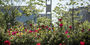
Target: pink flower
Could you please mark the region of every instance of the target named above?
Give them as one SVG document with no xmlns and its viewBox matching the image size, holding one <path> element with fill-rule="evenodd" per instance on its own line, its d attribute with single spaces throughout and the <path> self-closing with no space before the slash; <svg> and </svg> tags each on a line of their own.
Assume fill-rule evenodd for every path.
<svg viewBox="0 0 90 45">
<path fill-rule="evenodd" d="M 81 41 L 80 40 L 80 45 L 85 45 L 85 42 Z"/>
<path fill-rule="evenodd" d="M 68 30 L 66 30 L 65 33 L 66 35 L 68 32 Z"/>
<path fill-rule="evenodd" d="M 38 45 L 42 45 L 39 43 L 35 44 Z"/>
<path fill-rule="evenodd" d="M 41 28 L 38 29 L 41 30 Z"/>
<path fill-rule="evenodd" d="M 12 35 L 15 35 L 16 33 L 17 32 L 12 32 Z"/>
<path fill-rule="evenodd" d="M 4 45 L 10 45 L 10 43 L 7 39 L 5 42 L 4 40 Z"/>
<path fill-rule="evenodd" d="M 15 32 L 18 33 L 18 31 Z"/>
<path fill-rule="evenodd" d="M 51 30 L 51 28 L 48 28 L 48 30 Z"/>
<path fill-rule="evenodd" d="M 72 29 L 72 26 L 69 26 L 70 29 Z"/>
<path fill-rule="evenodd" d="M 62 19 L 57 19 L 60 21 L 62 21 Z"/>
<path fill-rule="evenodd" d="M 10 31 L 7 32 L 10 33 Z"/>
<path fill-rule="evenodd" d="M 34 32 L 33 30 L 32 32 Z"/>
<path fill-rule="evenodd" d="M 67 38 L 70 38 L 70 35 L 67 35 Z"/>
<path fill-rule="evenodd" d="M 18 32 L 13 32 L 16 34 Z"/>
<path fill-rule="evenodd" d="M 61 45 L 62 45 L 62 43 L 58 44 Z"/>
<path fill-rule="evenodd" d="M 45 27 L 48 28 L 48 26 Z"/>
<path fill-rule="evenodd" d="M 32 30 L 29 30 L 29 33 L 32 33 Z"/>
<path fill-rule="evenodd" d="M 60 27 L 64 26 L 62 25 L 64 24 L 59 24 Z"/>
</svg>

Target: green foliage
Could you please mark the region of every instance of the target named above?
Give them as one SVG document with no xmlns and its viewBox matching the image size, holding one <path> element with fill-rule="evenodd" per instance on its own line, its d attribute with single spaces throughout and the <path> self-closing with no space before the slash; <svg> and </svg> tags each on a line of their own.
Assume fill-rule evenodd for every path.
<svg viewBox="0 0 90 45">
<path fill-rule="evenodd" d="M 0 27 L 5 28 L 4 26 L 5 22 L 4 17 L 3 19 L 4 16 L 2 12 L 0 12 Z"/>
<path fill-rule="evenodd" d="M 37 19 L 37 23 L 41 25 L 45 24 L 46 25 L 50 25 L 50 19 L 45 17 L 40 17 Z"/>
</svg>

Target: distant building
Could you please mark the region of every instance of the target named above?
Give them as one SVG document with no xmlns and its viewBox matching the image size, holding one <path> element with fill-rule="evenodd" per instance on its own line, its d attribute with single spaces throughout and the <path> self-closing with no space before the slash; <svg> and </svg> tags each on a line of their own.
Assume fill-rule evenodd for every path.
<svg viewBox="0 0 90 45">
<path fill-rule="evenodd" d="M 80 21 L 84 22 L 82 21 L 88 20 L 90 23 L 90 5 L 89 5 L 85 7 L 75 8 L 74 11 L 79 11 L 81 12 L 76 15 L 78 16 L 83 16 L 82 20 Z M 71 8 L 71 10 L 72 10 L 72 9 Z"/>
</svg>

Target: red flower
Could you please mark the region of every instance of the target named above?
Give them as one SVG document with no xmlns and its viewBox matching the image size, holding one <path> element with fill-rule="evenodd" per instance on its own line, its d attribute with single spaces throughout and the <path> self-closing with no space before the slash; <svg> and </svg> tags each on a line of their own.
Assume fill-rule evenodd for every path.
<svg viewBox="0 0 90 45">
<path fill-rule="evenodd" d="M 80 45 L 85 45 L 85 42 L 81 41 L 80 40 Z"/>
<path fill-rule="evenodd" d="M 38 27 L 40 28 L 40 24 Z"/>
<path fill-rule="evenodd" d="M 64 24 L 59 24 L 60 27 L 64 26 L 62 25 Z"/>
<path fill-rule="evenodd" d="M 42 45 L 39 43 L 35 44 L 38 45 Z"/>
<path fill-rule="evenodd" d="M 84 30 L 80 30 L 83 32 L 84 32 Z"/>
<path fill-rule="evenodd" d="M 54 29 L 53 27 L 52 29 Z"/>
<path fill-rule="evenodd" d="M 31 26 L 32 26 L 32 24 L 28 24 Z"/>
<path fill-rule="evenodd" d="M 69 26 L 70 29 L 72 29 L 72 26 Z"/>
<path fill-rule="evenodd" d="M 11 35 L 10 32 L 9 35 Z"/>
<path fill-rule="evenodd" d="M 34 32 L 38 32 L 38 30 L 34 30 Z"/>
<path fill-rule="evenodd" d="M 12 40 L 13 38 L 14 37 L 9 38 Z"/>
<path fill-rule="evenodd" d="M 62 19 L 57 19 L 60 21 L 62 21 Z"/>
<path fill-rule="evenodd" d="M 4 40 L 4 45 L 10 45 L 10 43 L 7 39 L 5 42 Z"/>
<path fill-rule="evenodd" d="M 68 32 L 68 30 L 66 30 L 65 33 L 66 35 Z"/>
<path fill-rule="evenodd" d="M 40 34 L 38 37 L 40 38 Z"/>
<path fill-rule="evenodd" d="M 44 28 L 44 25 L 40 26 L 43 28 Z"/>
<path fill-rule="evenodd" d="M 2 40 L 0 40 L 0 44 L 2 44 Z"/>
<path fill-rule="evenodd" d="M 58 44 L 61 45 L 62 45 L 62 43 Z"/>
<path fill-rule="evenodd" d="M 13 30 L 11 28 L 8 30 Z"/>
<path fill-rule="evenodd" d="M 83 32 L 84 32 L 84 29 L 80 30 Z"/>
</svg>

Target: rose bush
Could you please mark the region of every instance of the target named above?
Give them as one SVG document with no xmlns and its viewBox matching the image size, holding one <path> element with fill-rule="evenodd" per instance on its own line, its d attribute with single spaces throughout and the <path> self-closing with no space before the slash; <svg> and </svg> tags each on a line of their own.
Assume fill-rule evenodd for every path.
<svg viewBox="0 0 90 45">
<path fill-rule="evenodd" d="M 9 42 L 6 44 L 17 45 L 89 45 L 90 39 L 89 40 L 90 36 L 90 33 L 89 35 L 90 31 L 90 22 L 86 21 L 82 23 L 79 23 L 76 19 L 74 23 L 75 25 L 74 26 L 74 30 L 72 29 L 73 27 L 70 21 L 65 20 L 65 18 L 59 18 L 57 24 L 57 26 L 56 27 L 52 26 L 52 28 L 50 25 L 46 25 L 42 24 L 44 25 L 33 24 L 29 24 L 30 27 L 28 28 L 26 28 L 23 24 L 21 25 L 12 26 L 11 28 L 6 31 L 8 32 L 1 35 L 3 35 L 2 38 L 3 36 L 2 42 L 4 43 L 5 42 Z"/>
<path fill-rule="evenodd" d="M 54 27 L 52 28 L 49 26 L 42 25 L 38 26 L 37 24 L 30 24 L 30 29 L 25 28 L 24 25 L 20 25 L 12 26 L 9 30 L 8 28 L 7 33 L 3 34 L 5 35 L 3 40 L 8 40 L 12 43 L 10 44 L 18 44 L 16 45 L 20 44 L 24 45 L 27 44 L 25 45 L 29 44 L 33 44 L 31 45 L 38 43 L 38 42 L 42 42 L 43 40 L 46 36 L 47 35 L 53 33 L 50 31 L 55 28 Z M 55 30 L 53 30 L 53 31 L 54 31 Z"/>
</svg>

